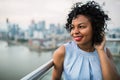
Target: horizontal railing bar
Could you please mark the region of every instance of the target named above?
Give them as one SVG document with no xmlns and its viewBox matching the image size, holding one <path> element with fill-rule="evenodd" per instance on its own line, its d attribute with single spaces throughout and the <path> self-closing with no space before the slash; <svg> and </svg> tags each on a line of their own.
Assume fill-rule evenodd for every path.
<svg viewBox="0 0 120 80">
<path fill-rule="evenodd" d="M 36 80 L 37 79 L 50 69 L 53 65 L 53 59 L 52 59 L 45 64 L 41 66 L 37 69 L 27 75 L 20 80 Z"/>
<path fill-rule="evenodd" d="M 114 41 L 117 42 L 115 41 L 120 41 L 120 38 L 106 38 L 106 41 Z"/>
</svg>

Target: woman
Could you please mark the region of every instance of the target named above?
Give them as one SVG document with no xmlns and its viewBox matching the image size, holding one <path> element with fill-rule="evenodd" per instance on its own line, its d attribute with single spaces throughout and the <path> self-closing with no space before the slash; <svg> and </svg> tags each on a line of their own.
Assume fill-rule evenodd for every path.
<svg viewBox="0 0 120 80">
<path fill-rule="evenodd" d="M 106 27 L 106 21 L 110 19 L 109 18 L 107 14 L 103 11 L 99 5 L 99 4 L 94 1 L 90 1 L 85 4 L 80 3 L 76 3 L 72 9 L 72 10 L 68 15 L 67 23 L 66 24 L 66 28 L 70 33 L 73 39 L 73 41 L 67 43 L 59 47 L 54 53 L 53 58 L 54 66 L 52 76 L 52 80 L 59 80 L 61 79 L 62 71 L 63 73 L 64 80 L 119 80 L 119 76 L 113 63 L 113 60 L 110 52 L 108 48 L 105 48 L 105 38 L 104 31 Z"/>
</svg>

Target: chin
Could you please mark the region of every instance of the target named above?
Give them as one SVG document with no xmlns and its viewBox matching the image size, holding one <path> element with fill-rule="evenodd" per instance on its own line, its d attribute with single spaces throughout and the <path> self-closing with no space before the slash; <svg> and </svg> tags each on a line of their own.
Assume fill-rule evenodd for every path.
<svg viewBox="0 0 120 80">
<path fill-rule="evenodd" d="M 84 44 L 80 41 L 77 41 L 73 40 L 79 45 Z"/>
</svg>

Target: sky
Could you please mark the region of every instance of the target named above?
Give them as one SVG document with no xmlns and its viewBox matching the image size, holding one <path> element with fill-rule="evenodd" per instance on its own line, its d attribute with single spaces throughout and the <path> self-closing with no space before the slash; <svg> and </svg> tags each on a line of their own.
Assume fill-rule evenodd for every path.
<svg viewBox="0 0 120 80">
<path fill-rule="evenodd" d="M 44 20 L 45 20 L 47 24 L 53 23 L 58 24 L 56 23 L 64 24 L 66 21 L 67 15 L 69 12 L 73 4 L 74 3 L 80 1 L 84 2 L 88 0 L 0 0 L 0 25 L 3 24 L 5 24 L 7 17 L 11 23 L 15 23 L 19 24 L 21 28 L 26 29 L 33 19 L 36 23 L 37 22 Z M 94 0 L 96 1 L 101 5 L 102 5 L 104 1 L 105 2 L 105 6 L 103 8 L 107 13 L 108 11 L 108 15 L 111 17 L 111 21 L 109 23 L 109 27 L 112 28 L 116 27 L 120 27 L 120 9 L 119 11 L 120 5 L 120 0 Z M 5 26 L 3 25 L 1 26 L 0 27 L 1 28 L 5 28 Z"/>
</svg>

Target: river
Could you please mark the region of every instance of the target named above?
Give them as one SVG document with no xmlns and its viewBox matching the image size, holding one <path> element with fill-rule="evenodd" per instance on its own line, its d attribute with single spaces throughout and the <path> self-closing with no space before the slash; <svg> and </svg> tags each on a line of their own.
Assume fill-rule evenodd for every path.
<svg viewBox="0 0 120 80">
<path fill-rule="evenodd" d="M 9 45 L 5 42 L 4 41 L 0 41 L 0 80 L 19 80 L 29 73 L 33 71 L 39 67 L 43 64 L 48 61 L 52 58 L 53 51 L 40 52 L 30 51 L 27 47 L 23 46 L 7 46 Z M 114 61 L 118 71 L 120 74 L 120 57 L 114 57 Z M 47 79 L 51 80 L 51 72 L 46 79 L 46 77 L 41 80 L 49 80 Z"/>
<path fill-rule="evenodd" d="M 52 51 L 44 52 L 40 52 L 30 51 L 27 47 L 21 46 L 8 46 L 6 42 L 0 41 L 0 80 L 18 80 L 20 79 L 29 73 L 36 69 L 43 64 L 51 59 L 53 51 L 52 53 Z"/>
</svg>

